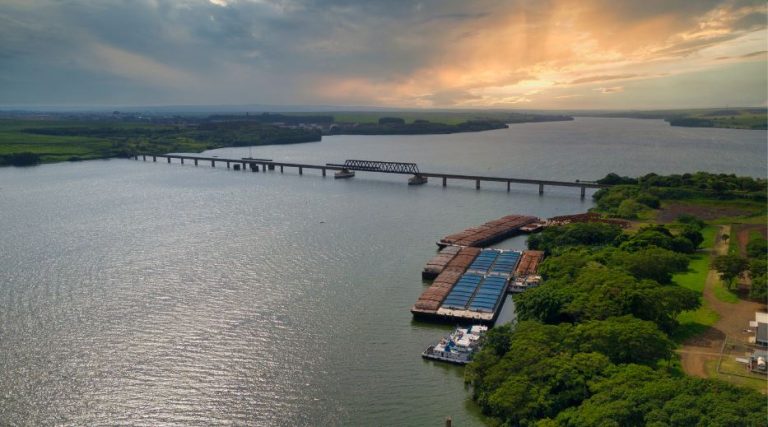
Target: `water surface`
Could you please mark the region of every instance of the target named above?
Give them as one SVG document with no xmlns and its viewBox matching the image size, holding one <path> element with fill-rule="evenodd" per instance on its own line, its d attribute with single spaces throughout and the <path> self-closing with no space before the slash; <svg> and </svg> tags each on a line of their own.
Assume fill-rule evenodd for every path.
<svg viewBox="0 0 768 427">
<path fill-rule="evenodd" d="M 541 198 L 533 187 L 520 186 L 507 193 L 502 185 L 477 192 L 469 185 L 407 187 L 402 176 L 359 176 L 346 182 L 320 177 L 318 171 L 253 173 L 211 167 L 117 160 L 0 169 L 0 401 L 0 420 L 10 425 L 93 424 L 196 425 L 237 424 L 270 425 L 441 425 L 444 416 L 452 416 L 457 426 L 482 424 L 463 384 L 461 369 L 421 360 L 420 351 L 451 328 L 412 321 L 408 310 L 425 286 L 420 280 L 421 267 L 435 252 L 435 240 L 448 233 L 511 213 L 547 216 L 585 211 L 592 203 L 580 200 L 575 189 L 551 189 Z M 332 137 L 319 143 L 253 148 L 253 155 L 289 161 L 334 162 L 353 157 L 417 161 L 423 169 L 565 179 L 594 178 L 614 169 L 628 174 L 706 169 L 765 176 L 765 133 L 733 131 L 724 143 L 719 130 L 672 128 L 654 121 L 581 119 L 574 122 L 516 125 L 506 130 L 474 134 L 408 137 Z M 679 156 L 643 145 L 655 134 L 664 134 Z M 648 129 L 646 139 L 618 131 L 629 126 Z M 245 156 L 247 148 L 216 150 L 216 155 Z M 518 237 L 499 246 L 522 249 L 524 240 Z M 606 141 L 605 128 L 618 135 Z M 682 132 L 676 140 L 667 132 Z"/>
</svg>

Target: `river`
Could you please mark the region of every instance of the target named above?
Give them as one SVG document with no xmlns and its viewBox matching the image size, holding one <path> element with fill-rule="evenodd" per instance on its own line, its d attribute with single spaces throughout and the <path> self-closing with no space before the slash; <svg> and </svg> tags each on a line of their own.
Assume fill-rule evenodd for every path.
<svg viewBox="0 0 768 427">
<path fill-rule="evenodd" d="M 425 286 L 419 278 L 422 265 L 436 252 L 434 242 L 445 234 L 511 213 L 547 216 L 585 211 L 592 202 L 579 200 L 578 189 L 548 189 L 541 198 L 534 187 L 487 184 L 478 192 L 471 183 L 406 187 L 405 177 L 360 174 L 352 180 L 322 179 L 317 171 L 252 173 L 210 167 L 122 160 L 112 160 L 0 169 L 0 216 L 0 418 L 3 424 L 272 425 L 440 425 L 447 415 L 458 425 L 482 425 L 482 420 L 462 381 L 462 369 L 421 360 L 419 352 L 448 331 L 450 327 L 414 322 L 408 310 Z M 353 158 L 418 162 L 421 170 L 569 180 L 599 178 L 611 170 L 627 175 L 704 170 L 765 177 L 766 132 L 671 127 L 662 121 L 622 119 L 578 119 L 572 122 L 517 124 L 508 129 L 478 133 L 429 136 L 337 136 L 315 143 L 252 148 L 252 156 L 314 163 L 337 162 Z M 247 157 L 248 147 L 209 151 L 219 157 Z M 499 246 L 522 249 L 525 238 L 514 238 Z"/>
</svg>

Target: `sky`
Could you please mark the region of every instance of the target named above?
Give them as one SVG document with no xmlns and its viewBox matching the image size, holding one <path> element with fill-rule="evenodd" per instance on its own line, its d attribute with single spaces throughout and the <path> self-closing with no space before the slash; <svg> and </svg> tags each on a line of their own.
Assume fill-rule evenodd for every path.
<svg viewBox="0 0 768 427">
<path fill-rule="evenodd" d="M 648 109 L 739 106 L 765 106 L 768 98 L 768 33 L 766 26 L 768 2 L 744 0 L 431 0 L 417 1 L 379 0 L 0 0 L 0 105 L 241 105 L 245 104 L 365 106 L 427 108 L 578 109 Z"/>
</svg>

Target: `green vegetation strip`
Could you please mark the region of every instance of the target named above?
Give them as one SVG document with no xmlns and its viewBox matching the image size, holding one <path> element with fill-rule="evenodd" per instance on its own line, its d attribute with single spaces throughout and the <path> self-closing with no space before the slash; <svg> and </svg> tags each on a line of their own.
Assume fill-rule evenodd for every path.
<svg viewBox="0 0 768 427">
<path fill-rule="evenodd" d="M 484 346 L 466 370 L 466 379 L 473 387 L 473 397 L 482 409 L 500 425 L 556 426 L 725 425 L 764 425 L 765 397 L 754 391 L 716 381 L 682 376 L 674 354 L 675 343 L 704 331 L 718 320 L 718 313 L 702 304 L 702 293 L 709 269 L 710 250 L 696 251 L 698 245 L 715 246 L 716 227 L 704 227 L 701 221 L 687 219 L 672 229 L 659 225 L 644 226 L 634 233 L 624 233 L 618 226 L 602 223 L 580 223 L 548 228 L 529 239 L 529 248 L 544 250 L 549 256 L 539 268 L 545 280 L 543 284 L 514 297 L 519 321 L 518 325 L 498 327 L 488 333 Z"/>
</svg>

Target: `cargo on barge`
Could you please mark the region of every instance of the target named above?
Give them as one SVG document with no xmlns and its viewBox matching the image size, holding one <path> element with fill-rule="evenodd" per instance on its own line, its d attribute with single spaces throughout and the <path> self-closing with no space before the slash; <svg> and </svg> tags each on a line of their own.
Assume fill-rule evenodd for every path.
<svg viewBox="0 0 768 427">
<path fill-rule="evenodd" d="M 518 293 L 537 286 L 541 283 L 541 276 L 538 275 L 538 267 L 544 256 L 544 251 L 528 250 L 523 252 L 520 262 L 515 270 L 514 279 L 509 286 L 509 292 Z"/>
<path fill-rule="evenodd" d="M 461 248 L 428 289 L 424 291 L 411 310 L 416 318 L 449 322 L 472 322 L 490 325 L 494 323 L 498 315 L 510 281 L 514 276 L 514 272 L 521 256 L 520 252 L 491 249 Z"/>
<path fill-rule="evenodd" d="M 532 216 L 514 215 L 509 215 L 486 223 L 482 225 L 469 228 L 457 233 L 446 236 L 436 243 L 441 248 L 451 245 L 463 246 L 480 247 L 487 246 L 523 232 L 522 228 L 533 223 L 541 223 L 540 219 Z"/>
</svg>

